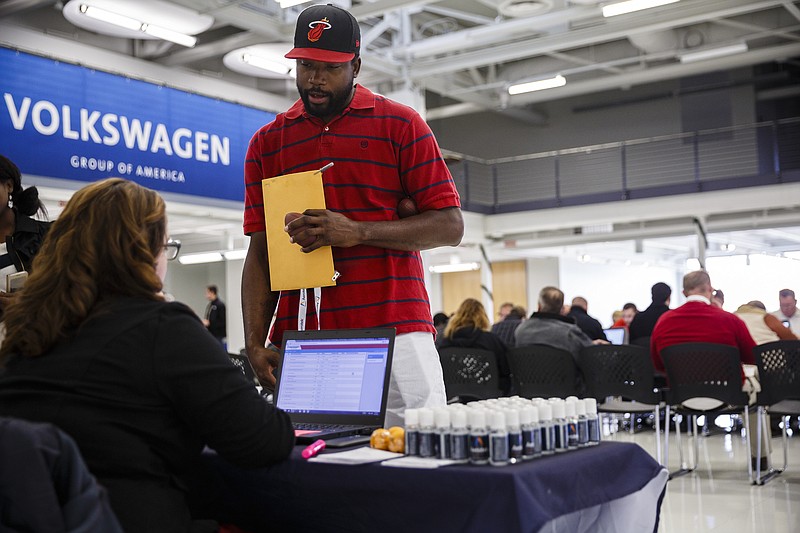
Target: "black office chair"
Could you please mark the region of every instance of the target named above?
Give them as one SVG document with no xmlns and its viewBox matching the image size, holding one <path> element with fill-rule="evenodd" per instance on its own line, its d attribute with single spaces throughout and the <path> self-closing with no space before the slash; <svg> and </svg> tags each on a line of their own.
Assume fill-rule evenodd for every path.
<svg viewBox="0 0 800 533">
<path fill-rule="evenodd" d="M 635 339 L 630 340 L 629 344 L 642 347 L 647 348 L 649 352 L 651 341 L 650 335 L 645 337 L 639 337 Z"/>
<path fill-rule="evenodd" d="M 581 396 L 579 371 L 574 361 L 572 354 L 567 351 L 549 346 L 535 345 L 519 346 L 508 350 L 507 357 L 512 377 L 519 395 L 526 398 L 541 397 L 559 397 L 564 398 L 571 395 Z"/>
<path fill-rule="evenodd" d="M 629 344 L 632 345 L 642 347 L 646 349 L 648 354 L 652 357 L 650 353 L 651 340 L 651 336 L 647 336 L 645 337 L 638 337 L 637 339 L 631 340 Z M 666 375 L 660 372 L 654 370 L 655 384 L 656 388 L 661 389 L 666 389 Z"/>
<path fill-rule="evenodd" d="M 231 361 L 236 367 L 240 369 L 247 379 L 251 382 L 256 382 L 256 378 L 255 373 L 253 369 L 250 364 L 249 358 L 244 354 L 227 353 Z"/>
<path fill-rule="evenodd" d="M 99 531 L 111 533 L 122 533 L 122 529 L 110 505 L 106 491 L 89 471 L 74 440 L 60 429 L 50 423 L 38 423 L 0 416 L 0 509 L 0 531 Z"/>
<path fill-rule="evenodd" d="M 696 417 L 703 414 L 708 417 L 721 414 L 742 414 L 748 439 L 750 439 L 748 394 L 742 391 L 742 370 L 738 348 L 727 345 L 708 343 L 683 343 L 661 349 L 661 356 L 666 370 L 669 386 L 666 396 L 665 464 L 668 468 L 669 452 L 669 422 L 671 406 L 678 415 L 690 417 L 694 445 L 693 465 L 688 466 L 684 464 L 679 421 L 677 418 L 675 426 L 680 456 L 680 470 L 670 473 L 670 478 L 694 471 L 698 463 L 698 441 Z M 701 409 L 687 407 L 684 403 L 689 399 L 710 398 L 722 403 L 716 407 Z M 750 480 L 752 481 L 752 467 L 748 453 L 747 467 Z"/>
<path fill-rule="evenodd" d="M 593 345 L 582 348 L 579 359 L 579 366 L 582 372 L 586 386 L 587 396 L 595 398 L 598 402 L 598 413 L 652 413 L 654 417 L 657 443 L 656 448 L 656 458 L 661 463 L 660 406 L 662 399 L 661 391 L 656 389 L 653 366 L 648 349 L 639 346 L 627 345 Z M 634 426 L 634 417 L 631 416 L 631 432 Z"/>
<path fill-rule="evenodd" d="M 502 393 L 497 362 L 494 352 L 484 349 L 461 347 L 446 347 L 438 350 L 443 373 L 448 403 L 458 402 L 465 403 L 469 401 L 500 397 Z"/>
<path fill-rule="evenodd" d="M 762 477 L 760 461 L 756 468 L 754 484 L 762 485 L 786 470 L 788 466 L 787 417 L 800 415 L 800 340 L 781 340 L 757 346 L 753 350 L 758 370 L 761 390 L 758 394 L 758 428 L 756 432 L 760 444 L 764 415 L 779 416 L 783 419 L 782 441 L 783 445 L 783 467 L 779 469 L 771 469 Z"/>
</svg>

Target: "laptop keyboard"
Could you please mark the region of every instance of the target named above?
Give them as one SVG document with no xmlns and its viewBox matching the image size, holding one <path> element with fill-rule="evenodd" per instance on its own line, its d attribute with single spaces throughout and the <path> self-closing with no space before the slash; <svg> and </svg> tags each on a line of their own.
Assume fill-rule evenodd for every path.
<svg viewBox="0 0 800 533">
<path fill-rule="evenodd" d="M 294 430 L 312 430 L 331 431 L 346 430 L 361 427 L 359 426 L 336 424 L 305 423 L 293 423 Z"/>
</svg>

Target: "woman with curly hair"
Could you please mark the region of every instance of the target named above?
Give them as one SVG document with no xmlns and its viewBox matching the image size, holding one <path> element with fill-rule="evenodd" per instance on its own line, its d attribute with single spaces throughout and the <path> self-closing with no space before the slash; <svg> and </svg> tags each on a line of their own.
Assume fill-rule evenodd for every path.
<svg viewBox="0 0 800 533">
<path fill-rule="evenodd" d="M 244 467 L 261 467 L 287 458 L 295 441 L 289 416 L 267 404 L 229 359 L 225 351 L 185 304 L 165 302 L 161 293 L 168 260 L 177 256 L 178 244 L 168 240 L 164 202 L 157 193 L 126 180 L 113 178 L 90 184 L 74 194 L 47 235 L 27 283 L 6 309 L 7 336 L 0 350 L 0 415 L 53 424 L 69 434 L 77 443 L 90 470 L 107 489 L 112 508 L 126 532 L 186 532 L 192 522 L 187 497 L 201 451 L 207 444 L 229 461 Z"/>
</svg>

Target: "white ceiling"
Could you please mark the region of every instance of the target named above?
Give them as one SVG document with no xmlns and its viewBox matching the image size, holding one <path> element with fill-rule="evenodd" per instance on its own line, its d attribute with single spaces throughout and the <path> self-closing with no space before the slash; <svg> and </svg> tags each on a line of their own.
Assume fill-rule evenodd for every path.
<svg viewBox="0 0 800 533">
<path fill-rule="evenodd" d="M 637 85 L 800 57 L 800 2 L 787 0 L 686 0 L 645 11 L 607 19 L 601 16 L 602 1 L 586 0 L 355 0 L 336 3 L 350 9 L 361 23 L 363 64 L 361 83 L 384 93 L 410 88 L 427 94 L 427 118 L 444 119 L 462 114 L 488 110 L 533 123 L 542 120 L 537 105 L 554 98 L 566 98 Z M 51 0 L 7 0 L 0 4 L 0 25 L 121 54 L 185 75 L 232 84 L 260 97 L 266 107 L 277 107 L 297 96 L 292 80 L 252 78 L 232 71 L 222 63 L 225 53 L 245 46 L 291 41 L 295 18 L 303 6 L 282 10 L 275 0 L 171 0 L 167 2 L 214 18 L 213 26 L 198 35 L 198 44 L 192 49 L 161 41 L 147 41 L 96 34 L 73 25 L 61 14 L 62 3 Z M 597 243 L 552 240 L 552 246 L 508 246 L 508 238 L 493 239 L 482 221 L 475 230 L 485 236 L 493 259 L 553 255 L 623 258 L 640 249 L 672 262 L 696 253 L 697 239 L 690 230 L 682 236 L 656 235 Z M 206 208 L 171 201 L 171 232 L 186 242 L 188 250 L 215 249 L 241 246 L 241 213 L 234 209 Z M 738 242 L 738 248 L 775 252 L 800 248 L 800 232 L 795 223 L 779 222 L 774 230 L 755 227 L 711 232 L 709 254 L 721 243 Z M 557 91 L 542 91 L 509 97 L 508 84 L 556 75 L 566 76 L 568 84 Z M 692 63 L 681 63 L 682 53 L 746 41 L 749 52 Z M 55 216 L 63 192 L 45 190 L 43 195 Z M 797 188 L 788 194 L 795 209 L 800 203 Z M 596 223 L 583 210 L 580 219 L 585 224 Z M 800 95 L 800 86 L 780 88 Z"/>
<path fill-rule="evenodd" d="M 427 110 L 434 117 L 487 109 L 528 108 L 537 102 L 693 75 L 699 73 L 783 60 L 800 55 L 800 6 L 791 0 L 685 0 L 652 9 L 606 19 L 601 16 L 601 6 L 607 3 L 594 0 L 348 0 L 334 2 L 350 8 L 362 27 L 363 83 L 384 93 L 410 86 L 446 97 L 453 103 Z M 295 19 L 302 6 L 282 10 L 275 0 L 162 0 L 158 2 L 189 8 L 214 19 L 212 27 L 198 35 L 198 43 L 193 49 L 165 42 L 139 41 L 98 35 L 74 26 L 60 14 L 62 3 L 51 0 L 7 0 L 0 5 L 0 20 L 128 54 L 154 63 L 186 69 L 277 95 L 295 99 L 294 85 L 283 80 L 261 80 L 236 74 L 223 66 L 222 57 L 231 50 L 255 44 L 291 42 Z M 510 97 L 506 89 L 510 83 L 563 74 L 569 83 L 557 91 L 543 91 Z M 685 64 L 678 60 L 683 53 L 746 41 L 750 51 L 732 56 Z"/>
</svg>

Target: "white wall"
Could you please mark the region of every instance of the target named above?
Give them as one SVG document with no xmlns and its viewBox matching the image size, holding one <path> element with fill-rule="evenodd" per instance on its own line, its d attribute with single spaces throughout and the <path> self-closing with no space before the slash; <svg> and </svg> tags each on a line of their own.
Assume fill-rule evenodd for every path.
<svg viewBox="0 0 800 533">
<path fill-rule="evenodd" d="M 527 260 L 527 286 L 528 316 L 538 308 L 538 296 L 541 289 L 547 286 L 551 286 L 560 287 L 559 258 L 535 258 Z"/>
<path fill-rule="evenodd" d="M 683 273 L 664 267 L 625 266 L 624 264 L 608 264 L 582 263 L 576 260 L 562 258 L 559 265 L 560 288 L 565 294 L 565 303 L 569 303 L 574 297 L 579 296 L 586 298 L 589 307 L 588 312 L 605 327 L 609 327 L 612 322 L 611 318 L 613 311 L 621 309 L 626 302 L 633 302 L 640 309 L 646 308 L 651 302 L 650 290 L 653 284 L 662 281 L 668 284 L 673 290 L 673 298 L 672 307 L 675 307 L 675 292 L 681 289 L 676 283 L 677 277 L 682 277 Z"/>
<path fill-rule="evenodd" d="M 706 263 L 713 287 L 722 290 L 725 296 L 725 303 L 723 307 L 726 311 L 733 312 L 741 305 L 753 300 L 761 300 L 770 312 L 778 309 L 779 305 L 778 291 L 785 288 L 793 289 L 796 293 L 800 293 L 800 260 L 757 254 L 742 256 L 708 258 Z"/>
<path fill-rule="evenodd" d="M 225 293 L 227 297 L 224 301 L 226 302 L 227 322 L 227 339 L 228 351 L 232 353 L 237 353 L 245 347 L 241 300 L 241 282 L 244 260 L 225 261 L 225 278 L 226 288 Z"/>
</svg>

